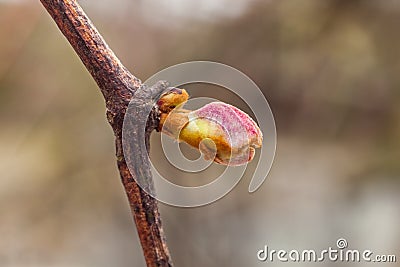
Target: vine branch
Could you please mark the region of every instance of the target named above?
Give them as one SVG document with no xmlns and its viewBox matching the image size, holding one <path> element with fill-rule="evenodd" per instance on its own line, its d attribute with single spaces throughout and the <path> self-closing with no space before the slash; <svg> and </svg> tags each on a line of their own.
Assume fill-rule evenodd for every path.
<svg viewBox="0 0 400 267">
<path fill-rule="evenodd" d="M 116 148 L 117 163 L 123 185 L 127 195 L 142 247 L 147 266 L 173 266 L 168 248 L 166 243 L 156 200 L 138 186 L 135 179 L 143 179 L 143 173 L 148 186 L 152 189 L 153 183 L 151 178 L 150 167 L 147 158 L 147 151 L 139 150 L 136 158 L 143 159 L 137 162 L 132 174 L 128 168 L 122 147 L 122 131 L 125 113 L 134 94 L 139 97 L 137 104 L 147 105 L 166 90 L 166 83 L 161 83 L 150 89 L 142 85 L 141 81 L 127 70 L 106 43 L 100 34 L 79 5 L 76 0 L 40 0 L 63 34 L 67 39 L 96 82 L 102 93 L 106 102 L 107 118 L 114 132 Z M 138 144 L 145 141 L 148 147 L 148 139 L 152 130 L 158 128 L 159 121 L 155 110 L 153 110 L 147 123 L 145 136 L 133 136 L 132 144 Z M 136 112 L 138 117 L 146 115 L 138 108 Z"/>
</svg>

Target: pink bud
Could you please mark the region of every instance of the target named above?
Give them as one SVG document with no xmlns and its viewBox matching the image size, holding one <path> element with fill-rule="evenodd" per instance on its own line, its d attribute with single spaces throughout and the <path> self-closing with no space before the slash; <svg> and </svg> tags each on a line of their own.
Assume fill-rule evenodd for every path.
<svg viewBox="0 0 400 267">
<path fill-rule="evenodd" d="M 215 155 L 214 161 L 220 164 L 229 165 L 242 165 L 252 160 L 255 152 L 254 148 L 262 146 L 262 133 L 256 123 L 246 113 L 231 105 L 221 102 L 212 102 L 197 110 L 190 112 L 188 116 L 189 120 L 188 124 L 181 130 L 180 139 L 194 146 L 198 145 L 199 149 L 202 151 L 206 158 L 210 155 Z M 197 141 L 204 139 L 211 139 L 214 144 L 210 145 L 210 141 L 198 143 Z"/>
<path fill-rule="evenodd" d="M 195 111 L 186 110 L 182 108 L 189 96 L 184 89 L 174 88 L 162 96 L 157 103 L 160 111 L 160 130 L 173 138 L 185 142 L 201 151 L 204 155 L 205 159 L 212 159 L 219 164 L 230 165 L 242 165 L 252 160 L 255 153 L 255 148 L 261 147 L 262 143 L 262 133 L 256 123 L 246 113 L 231 105 L 221 102 L 212 102 Z"/>
</svg>

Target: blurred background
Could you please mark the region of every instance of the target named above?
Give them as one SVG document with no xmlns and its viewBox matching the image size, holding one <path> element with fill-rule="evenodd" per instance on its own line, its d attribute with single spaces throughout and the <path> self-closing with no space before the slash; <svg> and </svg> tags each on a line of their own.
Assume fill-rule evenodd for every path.
<svg viewBox="0 0 400 267">
<path fill-rule="evenodd" d="M 218 202 L 199 208 L 185 209 L 159 204 L 167 238 L 176 266 L 264 266 L 269 264 L 258 261 L 256 253 L 266 245 L 273 249 L 324 249 L 334 247 L 338 238 L 346 238 L 351 249 L 370 249 L 376 254 L 395 254 L 400 258 L 400 45 L 400 1 L 346 0 L 217 1 L 151 0 L 86 1 L 79 1 L 108 43 L 128 68 L 142 80 L 170 65 L 195 60 L 210 60 L 230 65 L 242 71 L 255 81 L 269 101 L 276 120 L 278 139 L 275 161 L 267 180 L 255 194 L 248 194 L 247 189 L 255 164 L 250 164 L 245 176 L 232 192 Z M 115 162 L 113 133 L 105 118 L 104 101 L 96 85 L 72 49 L 38 1 L 0 1 L 0 266 L 12 267 L 21 266 L 144 266 L 144 260 Z M 199 179 L 206 182 L 219 174 L 222 167 L 214 164 L 203 174 L 190 175 L 177 170 L 164 161 L 158 145 L 160 133 L 153 133 L 151 154 L 154 162 L 163 173 L 181 180 Z M 246 111 L 250 110 L 239 98 L 222 90 L 187 87 L 193 96 L 210 96 L 238 106 Z M 297 266 L 364 266 L 364 263 L 324 263 L 317 264 L 293 263 Z M 383 263 L 378 266 L 400 266 L 399 263 Z M 285 265 L 274 261 L 271 265 Z"/>
</svg>

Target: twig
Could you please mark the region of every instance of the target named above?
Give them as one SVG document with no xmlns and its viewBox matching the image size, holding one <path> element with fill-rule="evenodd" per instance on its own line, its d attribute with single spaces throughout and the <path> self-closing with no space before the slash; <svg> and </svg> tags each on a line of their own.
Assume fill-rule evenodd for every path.
<svg viewBox="0 0 400 267">
<path fill-rule="evenodd" d="M 139 79 L 134 76 L 126 69 L 108 46 L 82 9 L 75 0 L 40 0 L 58 26 L 61 31 L 70 43 L 98 85 L 105 99 L 107 111 L 107 118 L 115 134 L 117 162 L 121 177 L 130 205 L 133 217 L 135 221 L 147 266 L 173 266 L 170 255 L 164 236 L 156 200 L 140 188 L 135 181 L 136 178 L 145 179 L 149 187 L 153 187 L 146 151 L 139 150 L 136 158 L 142 159 L 136 163 L 135 170 L 131 174 L 128 168 L 122 148 L 122 130 L 125 113 L 129 103 L 134 95 L 141 96 L 137 100 L 139 105 L 144 104 L 148 105 L 165 88 L 165 84 L 160 84 L 153 90 L 146 90 Z M 132 140 L 133 144 L 137 144 L 148 140 L 150 132 L 158 127 L 157 114 L 153 111 L 148 122 L 145 136 L 132 136 L 137 140 Z M 137 108 L 138 117 L 148 114 L 141 114 L 141 110 Z"/>
</svg>

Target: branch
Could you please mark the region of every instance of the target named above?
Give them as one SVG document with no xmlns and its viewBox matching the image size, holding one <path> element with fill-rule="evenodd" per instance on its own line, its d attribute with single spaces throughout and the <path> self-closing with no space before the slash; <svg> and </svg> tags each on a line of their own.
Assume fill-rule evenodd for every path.
<svg viewBox="0 0 400 267">
<path fill-rule="evenodd" d="M 143 159 L 137 162 L 134 173 L 130 173 L 122 149 L 122 130 L 125 112 L 134 94 L 140 98 L 136 100 L 138 105 L 148 105 L 167 88 L 165 84 L 160 84 L 150 90 L 146 90 L 141 81 L 129 72 L 121 63 L 96 29 L 82 9 L 75 0 L 40 0 L 43 5 L 56 23 L 61 31 L 70 43 L 98 85 L 105 99 L 107 111 L 107 118 L 114 132 L 115 137 L 117 162 L 122 181 L 127 195 L 142 247 L 147 266 L 173 266 L 162 228 L 161 220 L 157 205 L 157 201 L 139 187 L 135 179 L 144 174 L 149 188 L 153 186 L 146 151 L 139 150 L 137 158 Z M 148 122 L 144 139 L 148 140 L 151 130 L 158 128 L 159 121 L 154 109 Z M 133 136 L 132 144 L 138 144 L 145 141 L 142 136 Z M 139 107 L 137 113 L 138 117 L 143 116 Z"/>
</svg>

